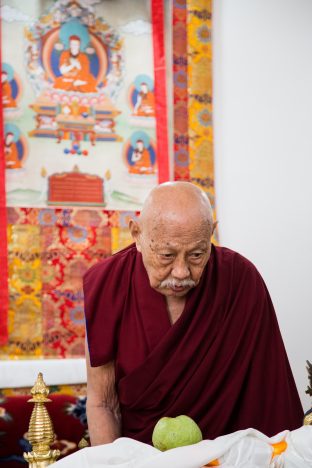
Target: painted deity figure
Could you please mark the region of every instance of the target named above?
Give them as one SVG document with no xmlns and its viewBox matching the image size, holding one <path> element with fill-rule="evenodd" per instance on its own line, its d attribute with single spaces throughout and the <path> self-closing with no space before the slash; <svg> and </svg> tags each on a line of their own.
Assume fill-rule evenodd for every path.
<svg viewBox="0 0 312 468">
<path fill-rule="evenodd" d="M 40 57 L 39 50 L 37 43 L 33 42 L 28 46 L 26 53 L 28 70 L 33 75 L 39 75 L 43 73 L 43 69 L 40 65 L 39 60 Z"/>
<path fill-rule="evenodd" d="M 148 86 L 147 83 L 143 82 L 140 86 L 140 91 L 138 94 L 136 103 L 134 109 L 134 115 L 149 117 L 155 116 L 155 100 L 154 93 L 150 91 Z"/>
<path fill-rule="evenodd" d="M 81 41 L 79 36 L 73 35 L 69 39 L 69 50 L 63 51 L 60 57 L 59 68 L 62 76 L 56 78 L 54 85 L 54 88 L 61 89 L 67 91 L 73 91 L 85 93 L 96 92 L 96 81 L 94 77 L 90 72 L 89 58 L 81 50 Z"/>
<path fill-rule="evenodd" d="M 77 3 L 76 1 L 72 1 L 67 4 L 67 9 L 66 7 L 67 12 L 71 17 L 76 18 L 80 17 L 83 10 L 82 9 Z"/>
<path fill-rule="evenodd" d="M 53 25 L 54 27 L 58 27 L 65 19 L 65 15 L 64 14 L 60 9 L 56 9 L 53 15 Z"/>
<path fill-rule="evenodd" d="M 18 150 L 15 142 L 14 141 L 14 134 L 11 132 L 7 132 L 5 136 L 4 146 L 5 160 L 6 168 L 9 169 L 18 169 L 22 167 L 21 162 L 18 157 Z"/>
<path fill-rule="evenodd" d="M 94 28 L 96 23 L 96 19 L 94 13 L 90 12 L 83 18 L 83 22 L 90 28 Z"/>
<path fill-rule="evenodd" d="M 11 86 L 8 79 L 8 73 L 4 70 L 2 70 L 1 83 L 2 81 L 2 99 L 3 107 L 5 108 L 9 108 L 16 107 L 17 105 L 15 100 L 12 95 L 12 91 Z"/>
<path fill-rule="evenodd" d="M 139 139 L 136 142 L 136 146 L 133 151 L 131 156 L 131 160 L 132 164 L 129 169 L 129 173 L 140 174 L 148 174 L 155 173 L 151 162 L 149 151 L 145 148 L 143 140 Z"/>
</svg>

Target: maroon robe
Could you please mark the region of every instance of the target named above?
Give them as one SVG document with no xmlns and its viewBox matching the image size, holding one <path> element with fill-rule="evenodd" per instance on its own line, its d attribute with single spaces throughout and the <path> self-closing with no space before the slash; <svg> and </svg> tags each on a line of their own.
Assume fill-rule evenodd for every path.
<svg viewBox="0 0 312 468">
<path fill-rule="evenodd" d="M 303 412 L 285 350 L 270 296 L 260 275 L 254 266 L 242 256 L 228 249 L 212 246 L 212 252 L 198 286 L 188 292 L 184 311 L 178 320 L 171 326 L 166 306 L 165 297 L 150 287 L 141 255 L 133 245 L 90 268 L 84 279 L 86 323 L 91 366 L 99 366 L 115 360 L 116 386 L 119 398 L 122 418 L 122 435 L 151 444 L 151 435 L 156 422 L 163 416 L 174 417 L 183 414 L 190 416 L 199 424 L 205 438 L 213 439 L 218 436 L 251 427 L 271 436 L 285 429 L 293 430 L 302 424 Z"/>
</svg>

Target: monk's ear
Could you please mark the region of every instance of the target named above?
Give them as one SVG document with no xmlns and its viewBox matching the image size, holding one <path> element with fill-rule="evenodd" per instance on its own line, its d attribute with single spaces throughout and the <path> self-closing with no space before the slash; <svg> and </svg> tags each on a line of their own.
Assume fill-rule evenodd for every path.
<svg viewBox="0 0 312 468">
<path fill-rule="evenodd" d="M 211 234 L 212 236 L 214 232 L 217 227 L 218 223 L 218 221 L 215 221 L 213 224 L 212 230 L 212 234 Z"/>
<path fill-rule="evenodd" d="M 132 219 L 130 219 L 129 224 L 129 230 L 133 239 L 136 244 L 137 249 L 140 253 L 141 251 L 141 245 L 140 240 L 141 230 L 140 226 L 138 222 Z"/>
</svg>

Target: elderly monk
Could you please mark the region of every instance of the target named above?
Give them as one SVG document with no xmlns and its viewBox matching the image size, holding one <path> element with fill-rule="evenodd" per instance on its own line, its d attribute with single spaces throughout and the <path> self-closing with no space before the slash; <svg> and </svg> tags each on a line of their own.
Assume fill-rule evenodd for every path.
<svg viewBox="0 0 312 468">
<path fill-rule="evenodd" d="M 87 355 L 88 389 L 87 412 L 91 443 L 95 445 L 110 442 L 122 435 L 150 444 L 154 426 L 161 417 L 185 414 L 193 418 L 199 425 L 205 438 L 210 439 L 242 429 L 252 427 L 270 436 L 286 429 L 293 430 L 301 425 L 303 412 L 289 364 L 270 297 L 263 280 L 257 270 L 247 259 L 227 248 L 216 247 L 210 243 L 214 228 L 211 209 L 207 196 L 199 189 L 186 181 L 162 184 L 152 191 L 145 202 L 139 221 L 131 220 L 129 225 L 134 244 L 92 267 L 85 275 L 84 283 L 87 337 Z"/>
</svg>

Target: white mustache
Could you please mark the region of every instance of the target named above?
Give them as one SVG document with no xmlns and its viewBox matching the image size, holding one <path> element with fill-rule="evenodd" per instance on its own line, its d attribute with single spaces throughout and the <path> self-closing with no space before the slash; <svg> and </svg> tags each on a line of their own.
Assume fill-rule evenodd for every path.
<svg viewBox="0 0 312 468">
<path fill-rule="evenodd" d="M 196 285 L 195 281 L 188 279 L 182 280 L 180 281 L 172 279 L 166 279 L 160 283 L 159 288 L 168 288 L 174 287 L 172 288 L 179 287 L 195 287 Z"/>
</svg>

